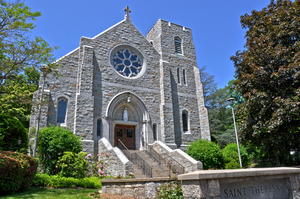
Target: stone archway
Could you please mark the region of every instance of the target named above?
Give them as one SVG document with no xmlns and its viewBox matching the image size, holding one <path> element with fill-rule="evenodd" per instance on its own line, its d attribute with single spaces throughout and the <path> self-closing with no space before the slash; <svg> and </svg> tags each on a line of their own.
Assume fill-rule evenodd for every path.
<svg viewBox="0 0 300 199">
<path fill-rule="evenodd" d="M 109 129 L 109 139 L 110 143 L 114 146 L 118 146 L 118 139 L 122 140 L 128 148 L 133 149 L 141 149 L 145 147 L 145 142 L 148 143 L 148 122 L 150 119 L 148 112 L 144 104 L 141 99 L 134 94 L 130 92 L 125 92 L 119 94 L 112 99 L 107 108 L 106 115 L 107 120 Z M 129 139 L 134 139 L 134 141 L 129 141 Z M 134 143 L 134 146 L 131 144 Z"/>
</svg>

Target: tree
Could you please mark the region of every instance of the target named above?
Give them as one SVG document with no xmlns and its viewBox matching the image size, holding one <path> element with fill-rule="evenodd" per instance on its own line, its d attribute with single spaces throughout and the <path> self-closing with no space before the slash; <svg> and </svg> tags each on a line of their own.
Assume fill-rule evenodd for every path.
<svg viewBox="0 0 300 199">
<path fill-rule="evenodd" d="M 231 143 L 235 143 L 236 141 L 232 116 L 232 111 L 230 105 L 228 101 L 229 98 L 234 98 L 235 100 L 234 105 L 234 109 L 237 109 L 238 106 L 244 102 L 244 100 L 240 93 L 236 91 L 233 87 L 233 80 L 228 82 L 228 85 L 223 88 L 218 89 L 208 97 L 212 98 L 210 102 L 210 107 L 208 110 L 209 119 L 210 123 L 210 131 L 212 136 L 212 140 L 213 140 L 219 144 L 222 149 L 227 145 Z M 236 121 L 240 118 L 236 117 Z"/>
<path fill-rule="evenodd" d="M 243 141 L 260 148 L 262 159 L 272 165 L 291 164 L 290 151 L 300 152 L 300 104 L 299 100 L 300 96 L 300 33 L 299 29 L 300 25 L 300 0 L 290 1 L 292 0 L 272 0 L 268 6 L 260 11 L 252 11 L 251 15 L 246 14 L 241 17 L 241 23 L 243 28 L 247 29 L 245 38 L 247 39 L 245 46 L 245 50 L 236 52 L 236 55 L 231 57 L 234 63 L 236 70 L 235 74 L 236 80 L 234 83 L 237 91 L 241 93 L 246 100 L 239 108 L 240 126 L 242 130 L 241 134 Z"/>
<path fill-rule="evenodd" d="M 35 67 L 25 67 L 24 74 L 19 74 L 15 80 L 6 80 L 3 87 L 5 91 L 0 97 L 0 111 L 12 117 L 16 117 L 21 121 L 25 128 L 29 127 L 30 116 L 33 93 L 35 91 L 38 89 L 38 83 L 40 74 Z"/>
<path fill-rule="evenodd" d="M 39 76 L 38 70 L 44 63 L 50 68 L 55 68 L 53 63 L 54 59 L 52 54 L 53 50 L 46 41 L 39 37 L 34 38 L 30 35 L 30 31 L 36 26 L 32 23 L 42 14 L 39 12 L 31 12 L 31 9 L 25 5 L 22 1 L 18 0 L 11 2 L 0 0 L 0 112 L 18 117 L 23 122 L 24 126 L 28 127 L 29 115 L 31 107 L 31 100 L 33 91 L 37 89 L 37 83 Z"/>
<path fill-rule="evenodd" d="M 200 68 L 200 72 L 201 80 L 203 88 L 203 93 L 205 101 L 205 106 L 209 109 L 207 110 L 211 109 L 213 99 L 212 95 L 216 92 L 217 88 L 217 83 L 215 82 L 214 75 L 212 75 L 205 71 L 206 70 L 206 66 Z"/>
<path fill-rule="evenodd" d="M 0 114 L 0 151 L 21 151 L 25 153 L 28 146 L 28 136 L 26 131 L 24 127 L 20 121 L 16 118 L 8 115 L 2 114 Z M 18 143 L 20 139 L 21 143 Z"/>
</svg>

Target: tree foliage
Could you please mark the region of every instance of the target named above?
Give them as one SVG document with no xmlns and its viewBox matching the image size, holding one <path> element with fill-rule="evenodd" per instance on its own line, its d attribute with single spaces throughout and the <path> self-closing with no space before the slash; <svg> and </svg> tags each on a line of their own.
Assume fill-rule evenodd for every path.
<svg viewBox="0 0 300 199">
<path fill-rule="evenodd" d="M 234 125 L 232 115 L 231 103 L 227 100 L 230 98 L 235 98 L 233 106 L 236 111 L 238 105 L 243 104 L 244 100 L 240 93 L 236 91 L 233 87 L 233 80 L 229 81 L 226 87 L 217 89 L 214 93 L 210 94 L 211 101 L 210 102 L 210 107 L 208 110 L 209 119 L 210 123 L 210 131 L 213 139 L 214 137 L 216 142 L 223 148 L 227 145 L 236 141 L 234 130 Z M 240 118 L 236 117 L 235 119 L 237 120 Z"/>
<path fill-rule="evenodd" d="M 35 26 L 33 22 L 42 14 L 39 12 L 32 12 L 30 8 L 25 5 L 21 0 L 10 1 L 0 0 L 0 111 L 10 115 L 15 116 L 23 122 L 24 126 L 28 127 L 29 115 L 31 104 L 32 93 L 37 89 L 37 83 L 39 79 L 39 73 L 38 71 L 42 64 L 46 64 L 49 68 L 56 68 L 53 63 L 54 59 L 52 54 L 53 50 L 46 41 L 45 41 L 40 37 L 33 37 L 30 35 L 31 31 Z"/>
<path fill-rule="evenodd" d="M 222 150 L 222 151 L 224 159 L 225 165 L 225 169 L 227 165 L 228 164 L 233 162 L 238 163 L 238 168 L 240 168 L 239 162 L 239 158 L 237 145 L 236 143 L 232 143 L 228 145 Z M 247 167 L 249 164 L 249 156 L 247 152 L 245 147 L 241 145 L 239 145 L 241 158 L 242 164 L 243 167 Z"/>
<path fill-rule="evenodd" d="M 0 151 L 21 151 L 25 153 L 28 146 L 28 136 L 26 131 L 24 127 L 20 121 L 17 118 L 9 116 L 4 114 L 0 114 Z M 18 140 L 22 140 L 19 146 Z"/>
<path fill-rule="evenodd" d="M 6 80 L 3 86 L 3 93 L 0 97 L 0 112 L 4 112 L 6 114 L 17 118 L 21 121 L 25 128 L 29 127 L 30 114 L 31 108 L 31 101 L 33 96 L 33 92 L 38 89 L 38 83 L 40 75 L 36 68 L 32 67 L 25 67 L 24 74 L 19 74 L 15 80 Z"/>
<path fill-rule="evenodd" d="M 260 11 L 253 11 L 250 15 L 246 14 L 241 17 L 241 23 L 243 28 L 247 29 L 245 38 L 247 39 L 245 50 L 236 52 L 236 55 L 231 57 L 234 63 L 236 70 L 236 79 L 235 83 L 237 91 L 241 93 L 246 101 L 239 107 L 240 126 L 242 130 L 242 137 L 244 141 L 259 147 L 263 158 L 272 165 L 286 164 L 291 163 L 290 158 L 290 151 L 296 151 L 300 152 L 300 104 L 299 100 L 300 96 L 300 16 L 300 1 L 282 0 L 273 1 L 265 8 Z"/>
<path fill-rule="evenodd" d="M 203 85 L 203 93 L 205 101 L 205 105 L 208 109 L 208 110 L 212 108 L 211 106 L 214 106 L 212 105 L 214 98 L 211 96 L 216 92 L 217 88 L 217 83 L 215 82 L 214 75 L 212 75 L 207 72 L 206 71 L 206 66 L 205 66 L 201 68 L 200 67 L 200 72 L 202 87 Z"/>
</svg>

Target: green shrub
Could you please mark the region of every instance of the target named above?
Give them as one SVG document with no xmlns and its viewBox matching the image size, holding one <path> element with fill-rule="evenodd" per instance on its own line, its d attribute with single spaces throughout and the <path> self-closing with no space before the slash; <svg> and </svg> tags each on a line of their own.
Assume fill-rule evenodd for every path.
<svg viewBox="0 0 300 199">
<path fill-rule="evenodd" d="M 156 189 L 156 193 L 155 198 L 158 199 L 183 199 L 182 187 L 180 183 L 176 180 L 172 180 L 174 181 L 167 182 L 163 184 L 159 187 Z"/>
<path fill-rule="evenodd" d="M 232 143 L 228 145 L 222 151 L 225 163 L 235 162 L 239 164 L 239 159 L 237 145 L 236 143 Z M 247 152 L 246 148 L 241 145 L 240 146 L 240 151 L 242 163 L 243 167 L 247 167 L 249 164 L 249 156 Z"/>
<path fill-rule="evenodd" d="M 225 169 L 241 169 L 240 164 L 236 162 L 230 162 L 225 165 Z"/>
<path fill-rule="evenodd" d="M 218 168 L 219 169 L 224 168 L 224 163 L 221 149 L 220 148 L 216 143 L 211 142 L 207 140 L 202 140 L 200 139 L 195 142 L 192 142 L 190 146 L 187 149 L 187 153 L 192 157 L 197 160 L 201 161 L 203 164 L 204 169 Z"/>
<path fill-rule="evenodd" d="M 0 151 L 19 151 L 19 149 L 23 152 L 25 152 L 28 146 L 28 136 L 26 130 L 23 125 L 16 117 L 12 117 L 4 114 L 0 114 Z M 21 140 L 21 145 L 19 146 L 18 144 L 18 140 Z"/>
<path fill-rule="evenodd" d="M 85 160 L 87 153 L 83 152 L 78 153 L 78 154 L 71 152 L 64 152 L 64 155 L 61 157 L 59 159 L 56 166 L 60 171 L 58 174 L 59 176 L 66 177 L 82 178 L 86 177 L 86 175 L 88 171 L 88 165 L 89 165 L 88 161 Z"/>
<path fill-rule="evenodd" d="M 56 167 L 57 162 L 59 159 L 59 157 L 62 157 L 65 151 L 70 151 L 75 153 L 79 153 L 82 149 L 82 144 L 80 138 L 73 134 L 71 130 L 57 126 L 51 126 L 45 128 L 41 130 L 38 140 L 38 156 L 40 161 L 41 167 L 43 171 L 49 174 L 56 174 L 60 171 Z"/>
<path fill-rule="evenodd" d="M 35 175 L 37 170 L 38 162 L 37 160 L 31 157 L 21 153 L 11 152 L 2 151 L 1 153 L 0 151 L 0 192 L 1 194 L 5 194 L 15 192 L 22 189 L 27 188 L 30 186 L 33 179 Z"/>
<path fill-rule="evenodd" d="M 75 187 L 92 188 L 101 189 L 102 185 L 100 181 L 103 178 L 93 177 L 83 178 L 79 179 L 70 177 L 63 177 L 56 175 L 40 174 L 36 174 L 36 175 L 33 181 L 33 185 L 36 186 L 46 187 L 61 188 L 71 188 Z"/>
</svg>

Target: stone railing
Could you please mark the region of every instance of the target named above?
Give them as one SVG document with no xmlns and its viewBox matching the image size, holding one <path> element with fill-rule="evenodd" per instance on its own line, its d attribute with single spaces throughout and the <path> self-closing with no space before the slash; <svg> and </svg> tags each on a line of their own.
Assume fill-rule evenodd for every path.
<svg viewBox="0 0 300 199">
<path fill-rule="evenodd" d="M 173 150 L 161 141 L 156 141 L 152 144 L 149 144 L 150 149 L 151 148 L 157 153 L 164 159 L 167 161 L 177 162 L 178 164 L 175 165 L 180 165 L 184 167 L 184 173 L 187 173 L 203 169 L 203 165 L 202 162 L 198 161 L 197 161 L 187 154 L 180 149 L 177 149 Z"/>
<path fill-rule="evenodd" d="M 98 141 L 98 146 L 99 152 L 106 152 L 109 154 L 108 161 L 108 166 L 107 170 L 110 176 L 121 176 L 126 177 L 124 176 L 131 174 L 129 173 L 133 173 L 133 164 L 122 152 L 119 148 L 115 147 L 112 146 L 106 138 L 103 138 Z"/>
</svg>

